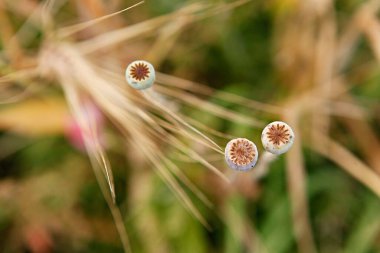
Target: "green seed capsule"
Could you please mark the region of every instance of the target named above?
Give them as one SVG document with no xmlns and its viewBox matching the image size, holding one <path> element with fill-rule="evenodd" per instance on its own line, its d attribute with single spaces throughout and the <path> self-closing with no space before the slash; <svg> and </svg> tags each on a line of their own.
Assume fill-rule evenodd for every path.
<svg viewBox="0 0 380 253">
<path fill-rule="evenodd" d="M 130 63 L 126 69 L 125 73 L 126 79 L 129 85 L 136 89 L 141 90 L 149 88 L 154 84 L 155 78 L 155 71 L 153 66 L 149 62 L 141 60 L 139 60 L 131 63 Z"/>
<path fill-rule="evenodd" d="M 227 164 L 231 169 L 241 171 L 247 171 L 251 169 L 255 166 L 258 159 L 258 153 L 257 148 L 255 144 L 249 140 L 244 138 L 231 139 L 228 143 L 225 149 L 225 159 Z"/>
<path fill-rule="evenodd" d="M 276 121 L 267 125 L 264 129 L 261 138 L 264 149 L 273 154 L 279 155 L 285 153 L 290 149 L 293 144 L 295 136 L 293 131 L 291 127 L 285 123 L 280 121 Z"/>
</svg>

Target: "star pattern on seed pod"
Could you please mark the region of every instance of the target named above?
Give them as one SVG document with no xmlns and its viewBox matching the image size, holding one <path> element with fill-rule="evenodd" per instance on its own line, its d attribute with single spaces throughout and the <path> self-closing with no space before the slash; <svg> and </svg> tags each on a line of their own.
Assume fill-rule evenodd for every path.
<svg viewBox="0 0 380 253">
<path fill-rule="evenodd" d="M 249 142 L 243 139 L 238 139 L 238 140 L 232 143 L 230 150 L 230 158 L 235 164 L 240 165 L 246 165 L 252 161 L 254 159 L 255 155 L 254 149 L 253 145 Z"/>
<path fill-rule="evenodd" d="M 131 76 L 135 79 L 139 81 L 143 80 L 149 77 L 149 73 L 150 73 L 148 66 L 145 64 L 140 62 L 138 63 L 137 63 L 131 67 L 130 72 Z"/>
<path fill-rule="evenodd" d="M 291 148 L 294 142 L 295 137 L 294 133 L 292 129 L 289 125 L 284 122 L 280 121 L 274 121 L 269 124 L 263 129 L 261 139 L 264 149 L 269 152 L 273 154 L 278 155 L 285 153 Z"/>
<path fill-rule="evenodd" d="M 284 145 L 285 144 L 289 142 L 289 138 L 290 136 L 289 131 L 285 126 L 278 123 L 271 126 L 266 133 L 266 134 L 268 138 L 272 143 L 276 145 L 280 145 L 281 141 Z"/>
</svg>

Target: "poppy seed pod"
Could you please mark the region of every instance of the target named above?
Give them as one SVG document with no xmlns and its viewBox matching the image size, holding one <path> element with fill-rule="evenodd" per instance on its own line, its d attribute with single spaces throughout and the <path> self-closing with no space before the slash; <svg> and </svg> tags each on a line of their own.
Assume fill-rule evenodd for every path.
<svg viewBox="0 0 380 253">
<path fill-rule="evenodd" d="M 262 133 L 261 140 L 265 150 L 273 154 L 278 155 L 282 154 L 286 152 L 290 149 L 293 144 L 295 136 L 291 127 L 285 123 L 280 121 L 276 121 L 267 125 L 264 129 Z"/>
<path fill-rule="evenodd" d="M 248 171 L 254 167 L 258 159 L 258 153 L 257 148 L 255 144 L 249 140 L 244 138 L 236 138 L 238 139 L 233 139 L 227 143 L 225 150 L 225 158 L 226 162 L 231 169 L 241 171 Z"/>
<path fill-rule="evenodd" d="M 153 66 L 149 62 L 141 60 L 140 60 L 130 63 L 127 67 L 125 73 L 126 79 L 129 85 L 136 89 L 141 90 L 146 89 L 152 86 L 155 80 L 155 71 Z"/>
</svg>

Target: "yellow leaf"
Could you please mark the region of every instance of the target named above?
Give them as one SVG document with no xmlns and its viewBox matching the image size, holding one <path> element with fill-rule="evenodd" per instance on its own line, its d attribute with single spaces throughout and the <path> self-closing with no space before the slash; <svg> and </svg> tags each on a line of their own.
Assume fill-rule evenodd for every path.
<svg viewBox="0 0 380 253">
<path fill-rule="evenodd" d="M 50 135 L 61 134 L 63 133 L 66 120 L 69 116 L 69 112 L 63 99 L 59 98 L 41 98 L 37 99 L 31 99 L 0 109 L 0 130 L 5 130 L 15 132 L 19 134 L 30 136 Z"/>
</svg>

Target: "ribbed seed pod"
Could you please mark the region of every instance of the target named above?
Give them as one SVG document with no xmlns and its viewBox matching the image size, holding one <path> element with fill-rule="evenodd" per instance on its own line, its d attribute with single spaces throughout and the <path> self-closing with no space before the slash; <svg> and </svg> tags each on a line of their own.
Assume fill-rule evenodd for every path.
<svg viewBox="0 0 380 253">
<path fill-rule="evenodd" d="M 255 144 L 249 140 L 244 138 L 236 138 L 238 139 L 233 139 L 227 143 L 225 150 L 225 158 L 226 162 L 231 169 L 241 171 L 247 171 L 253 168 L 257 161 L 258 157 L 258 153 L 257 148 Z"/>
<path fill-rule="evenodd" d="M 155 78 L 155 71 L 153 66 L 149 62 L 141 60 L 140 60 L 130 63 L 126 69 L 125 73 L 126 79 L 129 85 L 136 89 L 141 90 L 146 89 L 150 87 L 154 84 Z"/>
<path fill-rule="evenodd" d="M 262 143 L 265 149 L 270 153 L 278 155 L 282 154 L 286 152 L 290 149 L 293 144 L 295 136 L 293 131 L 291 127 L 285 123 L 281 121 L 276 121 L 267 125 L 264 129 L 261 137 Z"/>
</svg>

